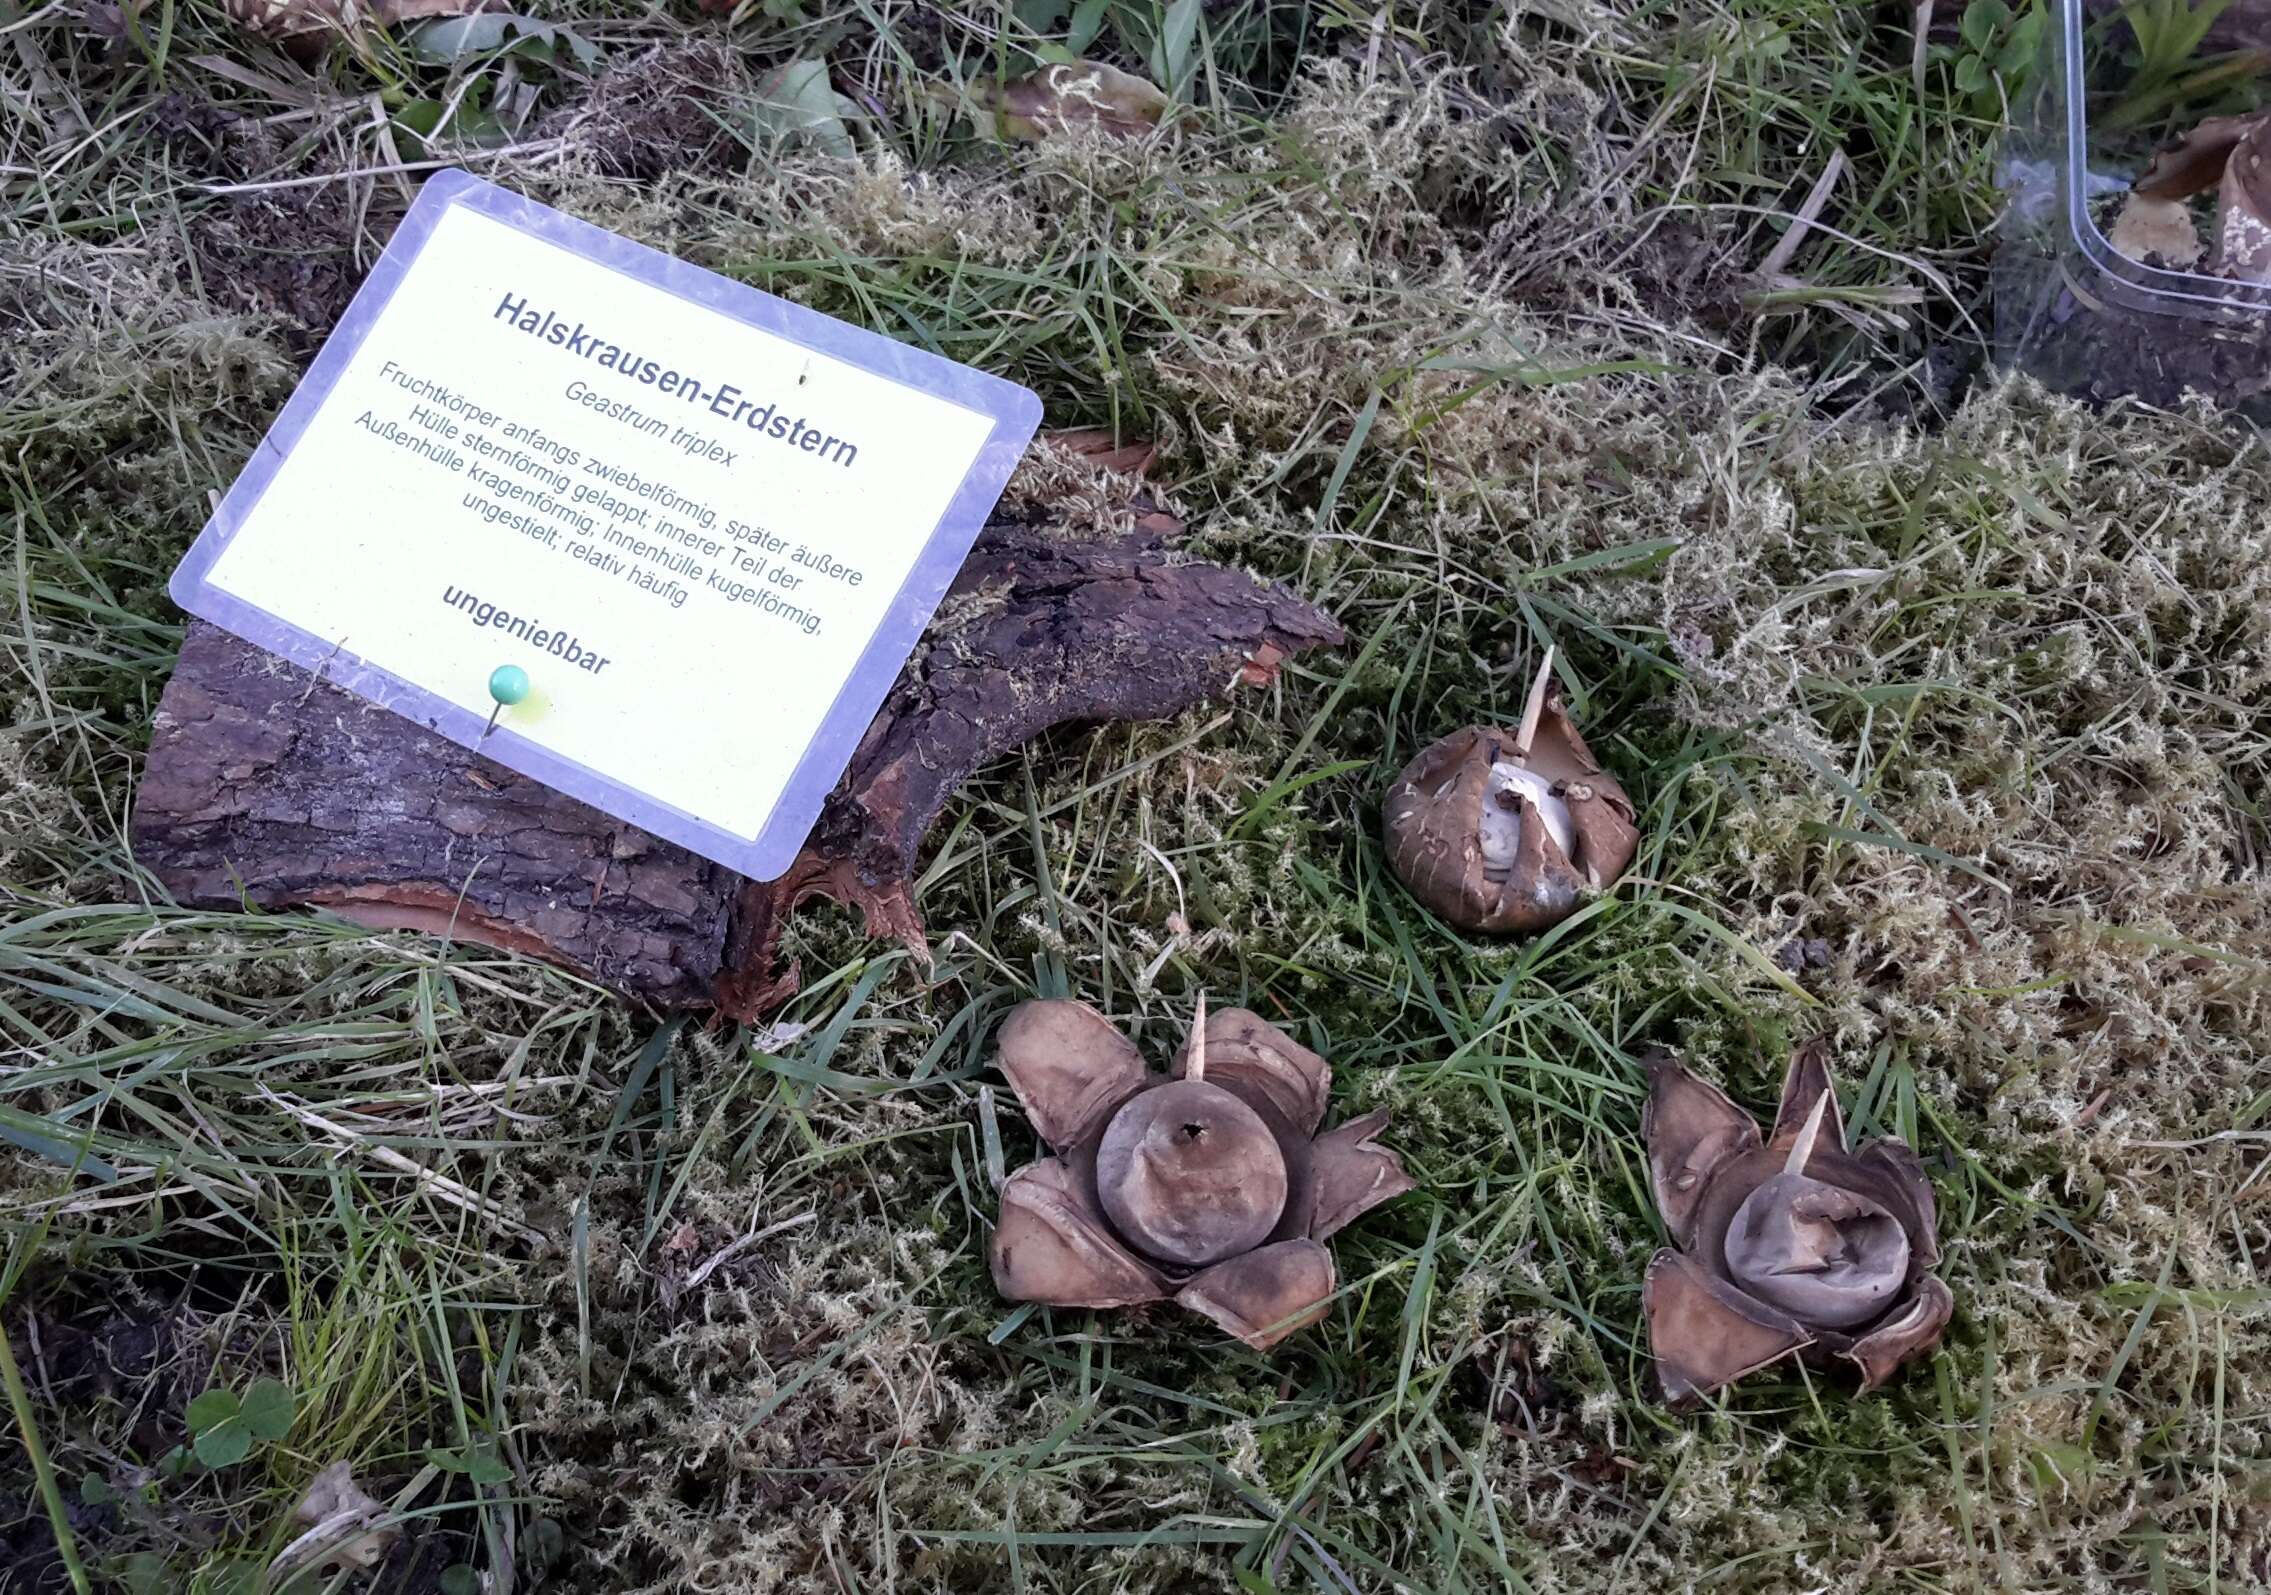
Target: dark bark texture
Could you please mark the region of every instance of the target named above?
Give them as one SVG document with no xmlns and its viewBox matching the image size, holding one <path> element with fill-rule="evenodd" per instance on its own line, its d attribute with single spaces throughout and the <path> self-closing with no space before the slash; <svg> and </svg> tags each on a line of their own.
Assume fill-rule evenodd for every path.
<svg viewBox="0 0 2271 1595">
<path fill-rule="evenodd" d="M 148 762 L 134 808 L 132 836 L 137 857 L 186 905 L 322 906 L 374 927 L 422 929 L 541 956 L 668 1007 L 686 1006 L 708 994 L 741 880 L 731 872 L 553 791 L 201 621 L 192 621 L 156 718 Z"/>
<path fill-rule="evenodd" d="M 713 1007 L 749 1019 L 795 992 L 797 971 L 779 966 L 787 915 L 816 894 L 861 907 L 871 930 L 925 948 L 911 886 L 923 838 L 955 790 L 984 763 L 1053 726 L 1169 717 L 1238 683 L 1267 683 L 1286 656 L 1342 638 L 1334 621 L 1284 590 L 1223 567 L 1176 559 L 1170 546 L 1182 523 L 1141 497 L 1132 532 L 1085 540 L 1057 528 L 997 522 L 982 535 L 948 599 L 876 717 L 796 864 L 776 882 L 754 882 L 516 774 L 201 622 L 192 622 L 159 711 L 132 825 L 136 854 L 185 905 L 321 906 L 365 924 L 444 934 L 545 958 L 659 1008 Z"/>
</svg>

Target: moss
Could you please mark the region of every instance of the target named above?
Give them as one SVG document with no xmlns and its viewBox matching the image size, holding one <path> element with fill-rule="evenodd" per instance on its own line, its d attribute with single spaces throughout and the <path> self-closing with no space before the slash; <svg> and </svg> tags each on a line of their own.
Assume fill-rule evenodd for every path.
<svg viewBox="0 0 2271 1595">
<path fill-rule="evenodd" d="M 1985 388 L 1936 432 L 1877 425 L 1725 320 L 1739 241 L 1703 226 L 1691 299 L 1666 300 L 1670 256 L 1638 246 L 1688 144 L 1634 140 L 1603 67 L 1553 25 L 1524 22 L 1473 75 L 1325 67 L 1280 121 L 1123 148 L 1078 139 L 934 170 L 895 156 L 670 173 L 629 188 L 577 157 L 506 174 L 591 218 L 770 288 L 1036 383 L 1057 419 L 1149 435 L 1199 548 L 1295 584 L 1348 623 L 1350 649 L 1181 722 L 1051 736 L 957 804 L 922 896 L 937 961 L 882 957 L 847 915 L 812 914 L 792 934 L 812 986 L 793 1037 L 670 1032 L 525 964 L 298 920 L 179 914 L 146 897 L 117 840 L 139 740 L 168 660 L 164 573 L 290 380 L 282 330 L 187 290 L 167 259 L 55 244 L 46 272 L 72 308 L 17 297 L 0 451 L 24 517 L 0 660 L 0 872 L 20 898 L 1 960 L 11 1105 L 98 1126 L 113 1162 L 180 1172 L 54 1221 L 54 1296 L 145 1278 L 267 1291 L 281 1233 L 321 1261 L 302 1296 L 259 1296 L 278 1333 L 370 1300 L 417 1307 L 370 1330 L 422 1357 L 346 1441 L 371 1479 L 500 1421 L 525 1483 L 568 1530 L 564 1584 L 610 1589 L 1008 1588 L 1007 1542 L 1028 1585 L 1148 1590 L 1389 1583 L 1869 1590 L 1900 1582 L 2122 1588 L 2160 1567 L 2242 1585 L 2262 1567 L 2264 1205 L 2252 1199 L 2266 1023 L 2265 688 L 2271 681 L 2271 452 L 2206 413 L 2086 412 L 2018 384 Z M 1202 989 L 1282 1017 L 1335 1061 L 1347 1105 L 1384 1105 L 1423 1188 L 1335 1242 L 1348 1290 L 1327 1322 L 1265 1365 L 1148 1313 L 1014 1315 L 994 1298 L 981 1261 L 994 1145 L 1018 1162 L 1032 1137 L 987 1089 L 986 1044 L 1002 1010 L 1035 988 L 1091 997 L 1160 1047 Z M 1915 1140 L 1936 1175 L 1960 1319 L 1936 1362 L 1867 1402 L 1834 1381 L 1761 1381 L 1700 1419 L 1650 1404 L 1636 1284 L 1658 1234 L 1634 1151 L 1641 1044 L 1676 1043 L 1760 1106 L 1797 1037 L 1834 1033 L 1854 1119 Z M 1549 640 L 1593 742 L 1644 806 L 1645 847 L 1628 883 L 1559 935 L 1528 944 L 1468 942 L 1425 917 L 1384 870 L 1372 826 L 1386 779 L 1446 726 L 1511 715 Z M 548 1237 L 544 1249 L 280 1108 L 287 1098 L 372 1137 Z M 267 1543 L 294 1479 L 217 1487 L 207 1539 Z M 68 1467 L 132 1452 L 131 1434 L 48 1412 Z M 1078 470 L 1036 453 L 1011 503 L 1083 492 Z M 8 1185 L 20 1214 L 61 1187 L 29 1158 Z M 377 1225 L 393 1275 L 334 1267 Z M 1838 46 L 1826 33 L 1749 64 L 1784 73 Z M 1827 950 L 1793 975 L 1774 956 L 1797 937 Z M 1663 43 L 1606 20 L 1623 50 Z"/>
</svg>

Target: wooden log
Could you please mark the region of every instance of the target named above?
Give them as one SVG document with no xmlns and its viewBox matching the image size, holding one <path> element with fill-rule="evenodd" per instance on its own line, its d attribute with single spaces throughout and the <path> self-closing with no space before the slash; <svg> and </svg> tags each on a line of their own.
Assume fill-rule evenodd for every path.
<svg viewBox="0 0 2271 1595">
<path fill-rule="evenodd" d="M 559 794 L 203 622 L 192 620 L 158 712 L 130 832 L 137 857 L 185 905 L 321 906 L 375 928 L 424 930 L 542 957 L 669 1008 L 705 1000 L 719 966 L 741 880 L 735 873 Z"/>
<path fill-rule="evenodd" d="M 1266 682 L 1286 656 L 1342 638 L 1334 621 L 1281 588 L 1172 553 L 1182 523 L 1141 498 L 1131 532 L 1083 540 L 1058 527 L 996 522 L 983 534 L 931 629 L 895 684 L 795 865 L 777 882 L 754 882 L 527 779 L 201 622 L 192 622 L 159 710 L 130 833 L 138 859 L 185 905 L 319 906 L 376 928 L 420 930 L 525 953 L 571 968 L 659 1009 L 706 1007 L 746 1020 L 776 1006 L 796 989 L 796 971 L 778 967 L 785 920 L 798 903 L 820 894 L 863 908 L 871 931 L 925 946 L 911 885 L 923 838 L 956 788 L 984 763 L 1054 725 L 1169 717 L 1244 680 Z"/>
<path fill-rule="evenodd" d="M 763 983 L 796 978 L 776 965 L 785 917 L 803 900 L 819 895 L 862 908 L 872 934 L 890 934 L 922 949 L 923 927 L 910 894 L 921 841 L 953 792 L 983 764 L 1053 726 L 1166 718 L 1237 684 L 1268 684 L 1285 657 L 1343 639 L 1337 623 L 1288 592 L 1221 566 L 1173 561 L 1167 539 L 1181 524 L 1159 514 L 1121 538 L 1077 544 L 1046 528 L 990 527 L 966 562 L 943 611 L 959 617 L 943 634 L 935 632 L 900 674 L 793 868 L 776 882 L 746 884 L 735 917 L 720 1005 L 730 1011 L 762 1010 L 784 996 Z"/>
</svg>

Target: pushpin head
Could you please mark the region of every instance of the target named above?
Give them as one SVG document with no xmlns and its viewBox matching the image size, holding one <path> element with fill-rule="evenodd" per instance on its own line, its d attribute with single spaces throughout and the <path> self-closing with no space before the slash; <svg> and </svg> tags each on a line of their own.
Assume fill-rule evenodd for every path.
<svg viewBox="0 0 2271 1595">
<path fill-rule="evenodd" d="M 513 665 L 505 665 L 493 670 L 488 682 L 488 693 L 499 706 L 517 705 L 527 697 L 531 689 L 530 677 L 523 668 Z"/>
</svg>

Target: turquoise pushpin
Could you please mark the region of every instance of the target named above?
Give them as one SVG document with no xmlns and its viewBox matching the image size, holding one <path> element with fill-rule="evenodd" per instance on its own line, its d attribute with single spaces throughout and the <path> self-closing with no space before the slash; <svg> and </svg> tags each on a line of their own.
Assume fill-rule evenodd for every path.
<svg viewBox="0 0 2271 1595">
<path fill-rule="evenodd" d="M 513 665 L 503 665 L 494 670 L 488 680 L 488 691 L 495 705 L 483 735 L 483 741 L 494 728 L 504 708 L 522 702 L 531 690 L 530 678 L 523 668 Z"/>
</svg>

